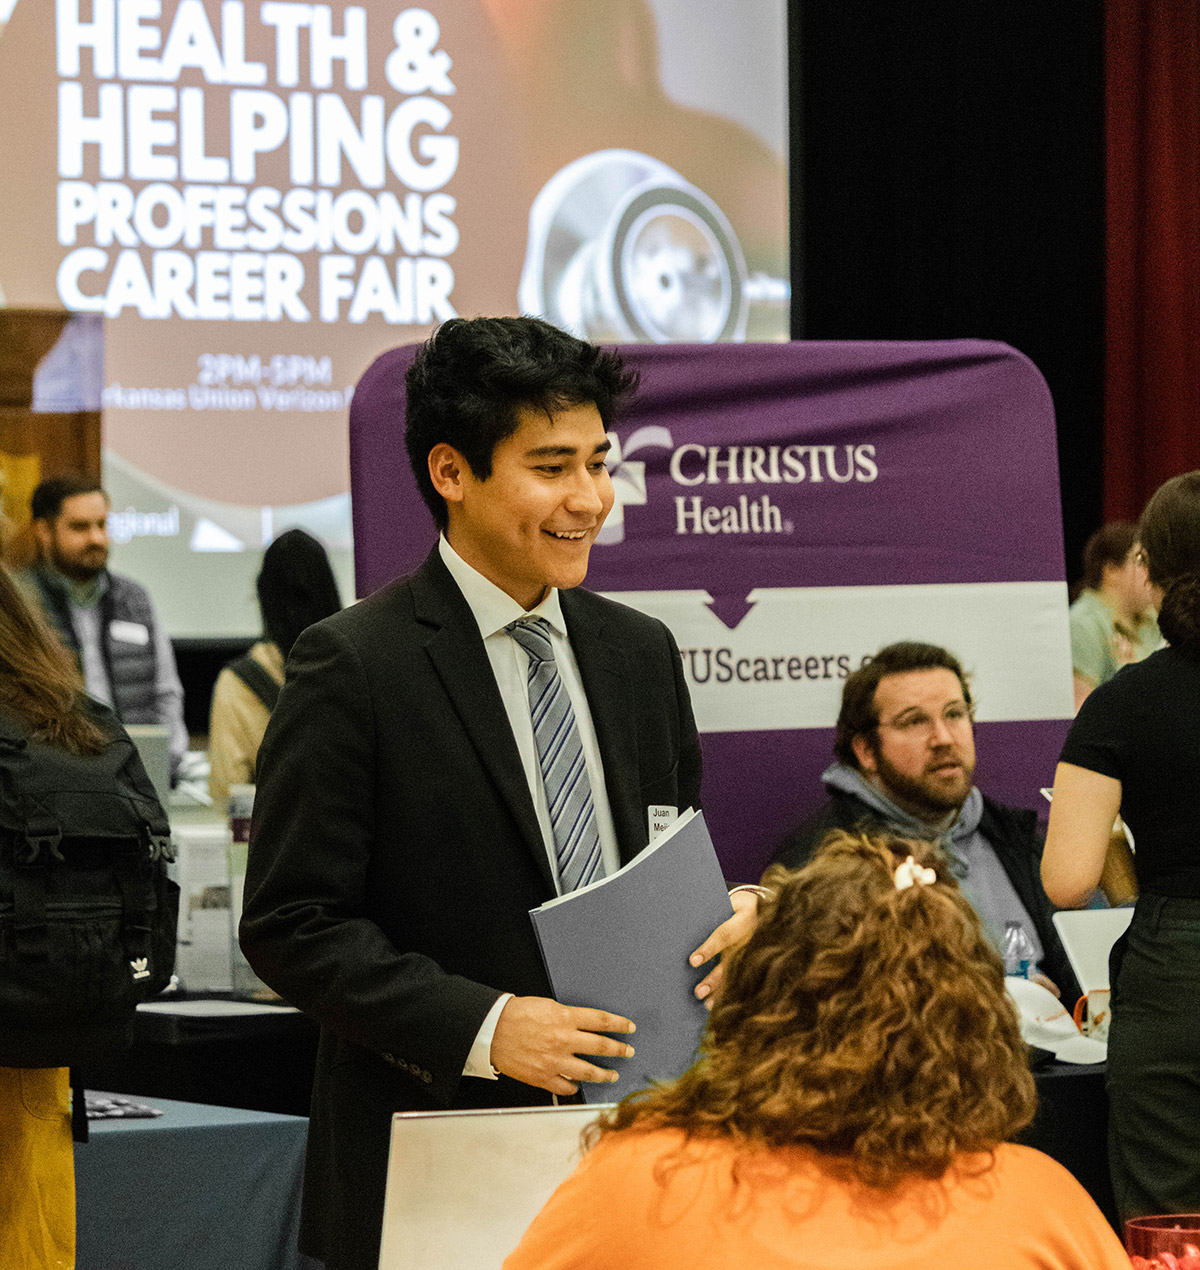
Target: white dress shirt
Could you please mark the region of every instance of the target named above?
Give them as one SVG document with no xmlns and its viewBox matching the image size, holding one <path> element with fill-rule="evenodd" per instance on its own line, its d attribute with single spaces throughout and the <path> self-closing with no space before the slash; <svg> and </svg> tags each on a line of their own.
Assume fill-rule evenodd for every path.
<svg viewBox="0 0 1200 1270">
<path fill-rule="evenodd" d="M 552 588 L 534 610 L 525 611 L 516 601 L 463 560 L 442 536 L 439 541 L 439 553 L 475 617 L 515 739 L 536 812 L 555 887 L 561 894 L 552 825 L 538 758 L 528 700 L 528 653 L 506 632 L 506 626 L 523 617 L 542 617 L 548 624 L 558 673 L 571 701 L 589 779 L 600 842 L 602 876 L 606 876 L 620 868 L 619 850 L 604 778 L 603 766 L 591 713 L 562 614 L 558 591 Z M 496 1073 L 490 1062 L 490 1045 L 499 1016 L 511 993 L 499 997 L 480 1028 L 464 1069 L 464 1074 L 494 1078 Z"/>
</svg>

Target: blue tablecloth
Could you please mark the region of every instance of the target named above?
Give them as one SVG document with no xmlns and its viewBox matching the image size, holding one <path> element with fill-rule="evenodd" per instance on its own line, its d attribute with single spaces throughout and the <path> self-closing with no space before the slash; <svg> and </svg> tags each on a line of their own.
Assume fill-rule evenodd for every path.
<svg viewBox="0 0 1200 1270">
<path fill-rule="evenodd" d="M 298 1117 L 149 1098 L 139 1099 L 165 1112 L 156 1119 L 92 1121 L 90 1142 L 76 1145 L 78 1230 L 77 1263 L 79 1270 L 305 1270 L 318 1264 L 298 1254 L 297 1236 L 307 1120 Z"/>
<path fill-rule="evenodd" d="M 143 1097 L 137 1099 L 165 1111 L 159 1119 L 91 1122 L 91 1142 L 76 1147 L 79 1270 L 320 1270 L 319 1263 L 298 1254 L 297 1237 L 307 1119 L 299 1117 Z M 1102 1065 L 1087 1067 L 1055 1064 L 1037 1074 L 1040 1102 L 1038 1118 L 1020 1139 L 1058 1158 L 1085 1186 L 1113 1221 L 1105 1146 L 1107 1113 Z"/>
</svg>

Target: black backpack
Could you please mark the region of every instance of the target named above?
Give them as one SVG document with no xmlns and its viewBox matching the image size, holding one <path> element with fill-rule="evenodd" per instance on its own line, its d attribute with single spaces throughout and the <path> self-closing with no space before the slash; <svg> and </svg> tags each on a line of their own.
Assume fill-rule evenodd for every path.
<svg viewBox="0 0 1200 1270">
<path fill-rule="evenodd" d="M 73 1066 L 103 1058 L 130 1044 L 135 1007 L 167 987 L 174 965 L 179 889 L 166 873 L 172 858 L 169 823 L 133 744 L 110 713 L 97 707 L 97 720 L 112 739 L 100 755 L 82 756 L 29 738 L 28 729 L 8 711 L 0 709 L 0 1066 L 27 1067 Z"/>
</svg>

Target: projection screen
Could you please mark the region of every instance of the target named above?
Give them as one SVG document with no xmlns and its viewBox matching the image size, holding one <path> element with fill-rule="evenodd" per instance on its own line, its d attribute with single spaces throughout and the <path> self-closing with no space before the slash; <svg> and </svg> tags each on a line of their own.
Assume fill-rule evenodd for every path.
<svg viewBox="0 0 1200 1270">
<path fill-rule="evenodd" d="M 263 0 L 0 0 L 0 303 L 70 309 L 85 316 L 59 360 L 102 366 L 105 481 L 113 500 L 114 566 L 148 584 L 174 637 L 249 636 L 259 629 L 252 587 L 263 547 L 286 526 L 305 525 L 329 546 L 347 600 L 353 595 L 346 420 L 354 383 L 381 350 L 421 338 L 439 321 L 457 314 L 536 312 L 597 342 L 775 340 L 788 337 L 785 0 L 431 0 L 423 7 Z"/>
</svg>

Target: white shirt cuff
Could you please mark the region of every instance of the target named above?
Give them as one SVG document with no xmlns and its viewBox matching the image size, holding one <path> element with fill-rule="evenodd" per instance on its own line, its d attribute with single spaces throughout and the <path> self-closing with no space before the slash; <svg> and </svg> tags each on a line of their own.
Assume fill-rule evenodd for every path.
<svg viewBox="0 0 1200 1270">
<path fill-rule="evenodd" d="M 501 1074 L 491 1063 L 490 1058 L 491 1045 L 500 1015 L 504 1007 L 514 994 L 507 993 L 501 995 L 495 1002 L 485 1018 L 470 1049 L 462 1075 L 494 1080 Z"/>
</svg>

